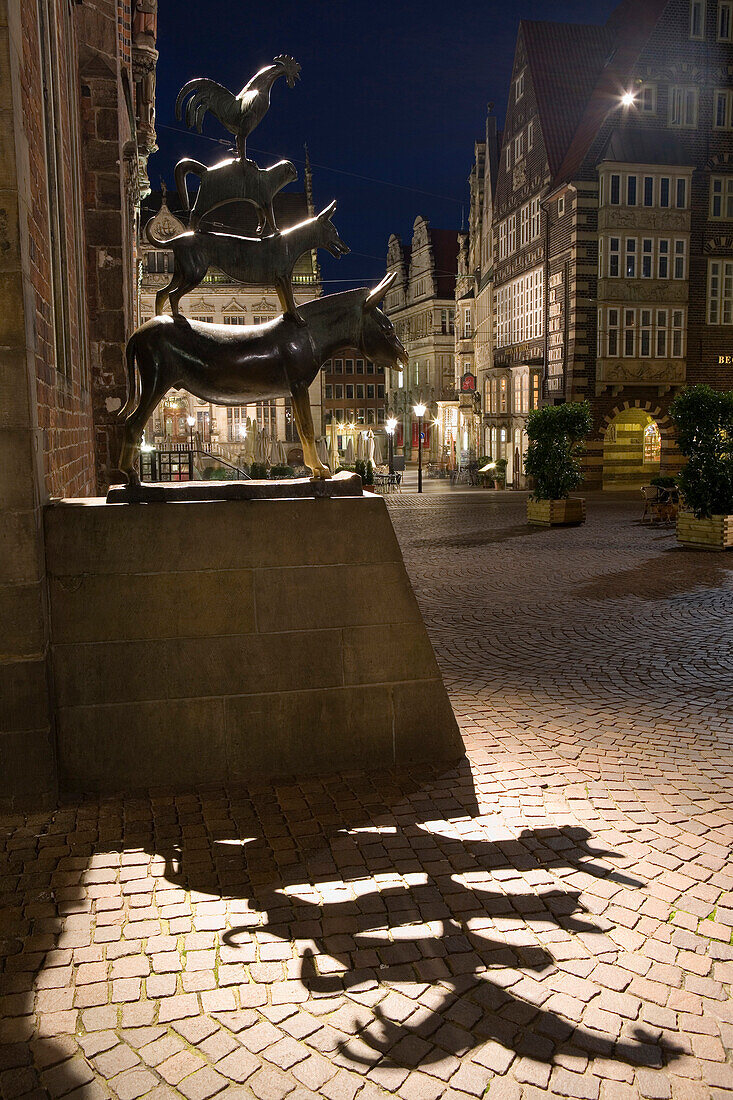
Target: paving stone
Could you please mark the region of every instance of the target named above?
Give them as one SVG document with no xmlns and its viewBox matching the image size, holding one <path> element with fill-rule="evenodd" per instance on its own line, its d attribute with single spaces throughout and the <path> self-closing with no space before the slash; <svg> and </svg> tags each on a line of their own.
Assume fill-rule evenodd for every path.
<svg viewBox="0 0 733 1100">
<path fill-rule="evenodd" d="M 177 1085 L 178 1090 L 189 1100 L 206 1100 L 227 1088 L 229 1082 L 212 1068 L 206 1066 L 186 1078 Z"/>
</svg>

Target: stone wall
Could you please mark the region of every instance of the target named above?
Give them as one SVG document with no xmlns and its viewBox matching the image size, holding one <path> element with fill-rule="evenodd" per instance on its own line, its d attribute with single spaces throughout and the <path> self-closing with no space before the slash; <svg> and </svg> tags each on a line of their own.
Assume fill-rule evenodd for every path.
<svg viewBox="0 0 733 1100">
<path fill-rule="evenodd" d="M 464 750 L 383 499 L 369 496 L 358 498 L 130 505 L 108 505 L 103 501 L 54 503 L 46 511 L 47 558 L 52 616 L 53 669 L 61 789 L 69 794 L 118 791 L 388 766 L 415 760 L 458 759 Z"/>
</svg>

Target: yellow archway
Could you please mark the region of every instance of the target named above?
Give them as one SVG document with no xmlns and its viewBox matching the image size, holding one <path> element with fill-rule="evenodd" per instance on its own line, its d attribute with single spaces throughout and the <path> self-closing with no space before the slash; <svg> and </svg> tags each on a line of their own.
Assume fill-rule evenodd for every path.
<svg viewBox="0 0 733 1100">
<path fill-rule="evenodd" d="M 643 485 L 648 484 L 651 478 L 659 473 L 661 456 L 661 434 L 658 424 L 646 410 L 638 408 L 628 408 L 616 414 L 609 423 L 605 432 L 603 452 L 603 490 L 619 490 L 636 489 Z"/>
</svg>

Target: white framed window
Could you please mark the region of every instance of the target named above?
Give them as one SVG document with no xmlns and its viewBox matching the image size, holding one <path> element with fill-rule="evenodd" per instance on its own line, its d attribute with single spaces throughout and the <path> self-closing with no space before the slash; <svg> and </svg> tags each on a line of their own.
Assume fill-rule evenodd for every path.
<svg viewBox="0 0 733 1100">
<path fill-rule="evenodd" d="M 636 353 L 636 309 L 623 309 L 623 350 L 622 352 L 624 357 L 635 357 Z"/>
<path fill-rule="evenodd" d="M 658 253 L 657 276 L 660 279 L 665 279 L 669 277 L 670 239 L 660 239 L 658 242 Z"/>
<path fill-rule="evenodd" d="M 222 316 L 224 324 L 235 325 L 245 325 L 247 320 L 245 315 L 241 313 L 235 313 Z"/>
<path fill-rule="evenodd" d="M 639 339 L 639 355 L 642 357 L 650 357 L 652 352 L 652 309 L 640 309 Z"/>
<path fill-rule="evenodd" d="M 681 358 L 684 354 L 684 338 L 685 334 L 684 319 L 684 310 L 675 308 L 672 313 L 671 344 L 671 354 L 673 358 Z"/>
<path fill-rule="evenodd" d="M 727 220 L 733 219 L 733 175 L 731 176 L 711 176 L 710 199 L 710 219 Z"/>
<path fill-rule="evenodd" d="M 468 340 L 471 336 L 471 311 L 470 307 L 464 307 L 463 320 L 463 338 Z"/>
<path fill-rule="evenodd" d="M 611 308 L 607 310 L 608 323 L 607 330 L 607 352 L 609 356 L 617 356 L 619 353 L 619 343 L 620 335 L 619 322 L 620 312 L 618 308 Z"/>
<path fill-rule="evenodd" d="M 677 209 L 685 209 L 687 205 L 687 178 L 676 178 L 675 202 Z"/>
<path fill-rule="evenodd" d="M 642 238 L 641 261 L 641 267 L 640 274 L 642 278 L 653 278 L 653 239 L 649 238 Z"/>
<path fill-rule="evenodd" d="M 694 87 L 671 85 L 669 89 L 669 105 L 668 126 L 678 128 L 693 128 L 697 127 L 698 101 L 698 89 Z"/>
<path fill-rule="evenodd" d="M 626 205 L 631 206 L 636 206 L 637 202 L 637 176 L 632 174 L 626 177 Z"/>
<path fill-rule="evenodd" d="M 557 205 L 557 212 L 558 218 L 563 216 L 565 212 L 565 197 L 561 196 L 558 200 Z"/>
<path fill-rule="evenodd" d="M 515 163 L 520 161 L 524 156 L 524 131 L 522 131 L 516 135 L 514 141 L 514 155 Z"/>
<path fill-rule="evenodd" d="M 704 0 L 691 0 L 690 7 L 690 20 L 689 37 L 693 39 L 703 39 L 705 31 L 705 4 Z"/>
<path fill-rule="evenodd" d="M 619 205 L 621 200 L 621 179 L 620 174 L 612 173 L 610 177 L 610 205 Z"/>
<path fill-rule="evenodd" d="M 533 121 L 530 121 L 527 126 L 527 151 L 531 150 L 533 148 L 534 140 L 534 125 Z"/>
<path fill-rule="evenodd" d="M 520 100 L 524 94 L 525 78 L 525 72 L 523 69 L 518 75 L 515 81 L 515 102 Z"/>
<path fill-rule="evenodd" d="M 686 242 L 683 238 L 674 241 L 674 262 L 673 277 L 676 279 L 684 279 L 686 276 Z"/>
<path fill-rule="evenodd" d="M 498 254 L 499 260 L 505 259 L 507 254 L 507 225 L 506 221 L 502 221 L 499 225 L 498 236 Z"/>
<path fill-rule="evenodd" d="M 624 274 L 626 278 L 636 278 L 637 270 L 637 242 L 636 238 L 626 238 L 625 247 L 625 261 Z"/>
<path fill-rule="evenodd" d="M 517 243 L 517 219 L 516 214 L 511 214 L 507 220 L 507 246 L 508 254 L 511 255 L 516 251 Z"/>
<path fill-rule="evenodd" d="M 508 140 L 505 150 L 505 166 L 507 172 L 511 170 L 511 144 Z"/>
<path fill-rule="evenodd" d="M 662 208 L 667 208 L 670 206 L 671 188 L 671 178 L 664 176 L 659 179 L 659 206 Z"/>
<path fill-rule="evenodd" d="M 656 85 L 648 83 L 641 86 L 636 102 L 639 110 L 642 114 L 648 115 L 652 115 L 656 113 Z"/>
<path fill-rule="evenodd" d="M 620 276 L 620 238 L 611 236 L 609 244 L 609 269 L 608 273 L 610 278 L 615 278 Z"/>
<path fill-rule="evenodd" d="M 520 211 L 520 247 L 526 246 L 530 240 L 530 204 L 525 204 Z"/>
<path fill-rule="evenodd" d="M 643 181 L 643 205 L 646 207 L 654 207 L 654 176 L 644 176 Z"/>
<path fill-rule="evenodd" d="M 733 91 L 729 89 L 716 89 L 714 97 L 713 127 L 717 129 L 729 129 L 733 128 Z"/>
<path fill-rule="evenodd" d="M 733 325 L 733 259 L 709 259 L 708 264 L 707 314 L 707 324 L 712 325 Z"/>
<path fill-rule="evenodd" d="M 540 236 L 541 228 L 541 223 L 540 216 L 541 212 L 540 205 L 540 198 L 536 197 L 531 200 L 530 206 L 531 226 L 531 239 L 534 240 Z"/>
<path fill-rule="evenodd" d="M 543 335 L 543 270 L 540 266 L 499 287 L 495 293 L 495 326 L 497 347 L 501 347 L 538 338 Z"/>
<path fill-rule="evenodd" d="M 598 277 L 602 278 L 605 273 L 604 263 L 605 257 L 605 252 L 604 243 L 605 239 L 601 236 L 598 242 Z"/>
<path fill-rule="evenodd" d="M 667 321 L 668 313 L 666 309 L 656 309 L 655 326 L 655 345 L 656 357 L 663 358 L 667 356 Z"/>
<path fill-rule="evenodd" d="M 721 42 L 729 42 L 733 41 L 732 33 L 733 31 L 733 0 L 719 0 L 718 4 L 717 27 L 717 40 Z"/>
</svg>

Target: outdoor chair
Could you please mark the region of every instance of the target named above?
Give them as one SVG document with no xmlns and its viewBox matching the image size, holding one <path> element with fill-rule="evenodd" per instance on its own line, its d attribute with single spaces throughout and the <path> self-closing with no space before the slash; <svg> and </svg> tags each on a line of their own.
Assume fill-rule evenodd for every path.
<svg viewBox="0 0 733 1100">
<path fill-rule="evenodd" d="M 651 485 L 642 486 L 640 490 L 643 498 L 644 508 L 641 519 L 644 521 L 649 514 L 651 521 L 659 517 L 659 506 L 660 490 L 658 486 Z"/>
</svg>

